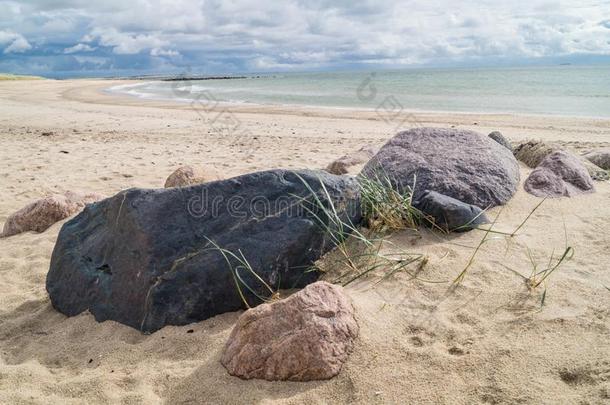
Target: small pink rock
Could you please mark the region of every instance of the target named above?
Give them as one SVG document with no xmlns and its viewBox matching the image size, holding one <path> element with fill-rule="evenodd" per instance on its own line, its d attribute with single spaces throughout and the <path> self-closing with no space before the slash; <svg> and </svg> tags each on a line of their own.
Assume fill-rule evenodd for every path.
<svg viewBox="0 0 610 405">
<path fill-rule="evenodd" d="M 102 199 L 105 197 L 96 193 L 84 194 L 80 194 L 69 191 L 63 194 L 54 194 L 35 201 L 9 216 L 5 223 L 1 237 L 6 237 L 28 231 L 43 232 L 55 223 L 64 219 L 80 211 L 88 204 Z"/>
<path fill-rule="evenodd" d="M 341 287 L 321 281 L 309 285 L 302 290 L 281 301 L 261 305 L 247 311 L 241 315 L 228 340 L 221 361 L 230 374 L 246 379 L 257 378 L 271 381 L 278 380 L 304 381 L 328 379 L 338 374 L 352 349 L 359 330 L 351 302 Z"/>
<path fill-rule="evenodd" d="M 201 169 L 203 168 L 194 168 L 190 166 L 182 166 L 174 171 L 167 179 L 164 186 L 165 188 L 178 187 L 185 187 L 193 185 L 205 183 L 221 179 L 221 177 L 217 171 L 211 168 Z"/>
</svg>

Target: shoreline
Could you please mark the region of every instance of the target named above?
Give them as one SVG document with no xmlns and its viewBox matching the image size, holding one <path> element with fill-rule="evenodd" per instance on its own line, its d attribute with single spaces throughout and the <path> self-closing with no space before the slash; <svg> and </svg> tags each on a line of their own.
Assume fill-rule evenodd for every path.
<svg viewBox="0 0 610 405">
<path fill-rule="evenodd" d="M 259 103 L 248 101 L 216 101 L 217 105 L 232 109 L 251 108 L 265 110 L 284 109 L 295 113 L 299 112 L 318 111 L 342 111 L 356 113 L 376 113 L 379 107 L 329 106 L 301 104 Z M 410 115 L 416 114 L 443 115 L 484 116 L 545 118 L 550 119 L 558 118 L 571 119 L 595 120 L 600 121 L 610 121 L 610 117 L 579 115 L 570 115 L 546 113 L 534 113 L 491 111 L 463 111 L 441 110 L 409 109 L 403 107 L 399 113 Z M 144 95 L 129 94 L 114 89 L 120 87 L 125 87 L 151 83 L 163 82 L 163 80 L 133 79 L 120 79 L 124 81 L 129 81 L 132 83 L 111 86 L 107 88 L 99 88 L 100 94 L 106 94 L 110 96 L 126 96 L 144 101 L 149 101 L 167 103 L 167 105 L 175 104 L 179 105 L 190 104 L 196 99 L 169 98 L 158 96 L 148 97 Z M 215 79 L 205 79 L 208 80 L 217 80 Z M 177 79 L 172 81 L 181 81 Z"/>
<path fill-rule="evenodd" d="M 172 128 L 162 132 L 164 117 L 169 114 L 189 127 L 196 121 L 198 126 L 205 125 L 221 112 L 226 119 L 232 118 L 244 130 L 264 136 L 265 131 L 281 137 L 310 136 L 320 137 L 325 134 L 330 140 L 351 139 L 361 134 L 375 142 L 380 142 L 402 129 L 414 126 L 443 126 L 474 130 L 486 134 L 498 130 L 514 142 L 529 139 L 539 139 L 569 145 L 581 150 L 591 147 L 610 147 L 610 119 L 593 119 L 578 117 L 560 117 L 496 114 L 418 112 L 401 114 L 395 120 L 385 121 L 374 111 L 344 109 L 246 105 L 224 106 L 213 114 L 194 110 L 189 103 L 178 103 L 169 101 L 145 100 L 125 94 L 108 94 L 105 89 L 120 84 L 131 84 L 124 81 L 78 79 L 73 81 L 36 81 L 24 86 L 16 82 L 2 82 L 0 100 L 36 108 L 70 109 L 76 113 L 88 113 L 97 115 L 115 131 L 128 129 L 129 125 L 116 125 L 116 119 L 108 120 L 108 114 L 117 114 L 130 122 L 128 117 L 155 112 L 159 119 L 150 122 L 152 132 L 158 132 L 187 134 Z M 27 122 L 45 132 L 47 125 L 43 120 L 31 120 L 27 108 L 13 116 L 7 114 L 0 124 L 17 132 L 20 123 Z M 267 121 L 272 117 L 276 120 L 274 128 L 269 128 L 270 122 L 262 128 L 257 123 Z M 359 129 L 355 131 L 349 129 L 357 122 Z M 310 130 L 321 125 L 325 127 L 317 130 Z M 75 131 L 83 130 L 76 124 Z M 54 126 L 57 120 L 51 120 Z"/>
<path fill-rule="evenodd" d="M 500 128 L 505 128 L 507 137 L 519 141 L 531 137 L 545 140 L 572 141 L 575 135 L 579 133 L 583 136 L 582 141 L 598 141 L 606 144 L 610 138 L 610 119 L 557 116 L 538 116 L 534 115 L 458 113 L 417 112 L 401 115 L 403 120 L 413 115 L 416 121 L 422 125 L 438 126 L 443 125 L 460 127 L 489 133 Z M 90 80 L 80 79 L 66 87 L 61 93 L 64 99 L 81 103 L 156 108 L 166 110 L 193 110 L 189 104 L 158 100 L 147 100 L 125 94 L 109 94 L 103 91 L 115 84 L 126 84 L 124 80 L 114 82 L 107 80 Z M 395 127 L 387 124 L 373 111 L 316 107 L 287 107 L 279 105 L 268 105 L 264 106 L 239 104 L 227 106 L 231 113 L 242 114 L 276 115 L 315 118 L 342 119 L 372 122 L 380 122 L 386 130 L 393 131 Z M 591 138 L 586 137 L 591 132 Z M 530 134 L 535 130 L 537 134 Z"/>
</svg>

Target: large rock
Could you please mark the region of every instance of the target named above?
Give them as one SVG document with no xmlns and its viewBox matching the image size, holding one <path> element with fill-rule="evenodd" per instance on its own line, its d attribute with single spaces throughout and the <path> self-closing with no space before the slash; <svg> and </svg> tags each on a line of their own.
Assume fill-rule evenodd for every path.
<svg viewBox="0 0 610 405">
<path fill-rule="evenodd" d="M 317 282 L 283 300 L 268 304 L 261 305 L 242 314 L 232 332 L 226 345 L 221 361 L 231 375 L 247 379 L 256 378 L 270 380 L 310 381 L 328 379 L 338 374 L 352 349 L 359 330 L 349 298 L 344 295 L 341 287 L 324 282 Z"/>
<path fill-rule="evenodd" d="M 343 221 L 360 222 L 358 188 L 355 179 L 332 175 L 325 172 L 272 170 L 190 187 L 152 190 L 130 189 L 88 207 L 79 215 L 64 225 L 60 232 L 51 260 L 47 281 L 47 287 L 53 307 L 71 317 L 88 309 L 98 321 L 111 319 L 147 332 L 154 331 L 166 325 L 180 325 L 205 319 L 218 314 L 245 308 L 239 289 L 251 307 L 261 302 L 259 298 L 269 296 L 271 292 L 251 272 L 229 255 L 230 267 L 221 253 L 209 241 L 246 259 L 251 267 L 272 289 L 302 287 L 316 280 L 319 274 L 308 270 L 315 260 L 333 247 L 328 236 L 308 211 L 303 210 L 299 196 L 307 197 L 311 194 L 302 181 L 307 182 L 315 192 L 320 193 L 322 182 Z M 328 221 L 321 213 L 320 220 Z"/>
<path fill-rule="evenodd" d="M 493 131 L 488 135 L 490 138 L 506 148 L 512 153 L 513 152 L 513 148 L 511 144 L 504 136 L 501 132 L 497 131 Z"/>
<path fill-rule="evenodd" d="M 222 179 L 221 177 L 215 169 L 211 168 L 194 168 L 190 166 L 182 166 L 177 169 L 167 178 L 164 186 L 165 188 L 178 187 L 187 187 L 193 185 L 201 184 Z"/>
<path fill-rule="evenodd" d="M 484 212 L 479 207 L 465 203 L 448 196 L 432 191 L 426 191 L 419 200 L 414 203 L 416 207 L 434 221 L 434 226 L 447 231 L 466 231 L 475 228 L 479 225 L 490 223 Z"/>
<path fill-rule="evenodd" d="M 605 170 L 610 170 L 610 149 L 603 150 L 598 150 L 587 153 L 583 156 L 588 160 L 597 166 Z"/>
<path fill-rule="evenodd" d="M 358 174 L 366 163 L 374 156 L 378 149 L 371 145 L 368 145 L 361 148 L 357 151 L 353 153 L 345 155 L 330 163 L 325 170 L 330 173 L 339 175 L 348 174 Z"/>
<path fill-rule="evenodd" d="M 515 192 L 519 181 L 519 166 L 513 155 L 507 149 L 488 137 L 469 130 L 430 128 L 418 128 L 399 133 L 389 140 L 365 167 L 360 175 L 374 178 L 380 173 L 389 177 L 398 189 L 402 190 L 415 184 L 413 199 L 418 201 L 426 190 L 435 191 L 469 204 L 484 208 L 506 203 Z"/>
<path fill-rule="evenodd" d="M 31 203 L 9 216 L 4 224 L 3 231 L 0 237 L 6 237 L 29 231 L 41 233 L 57 222 L 67 218 L 83 209 L 85 205 L 99 200 L 104 197 L 96 193 L 82 194 L 69 191 L 63 194 L 54 194 L 35 201 Z"/>
<path fill-rule="evenodd" d="M 560 197 L 564 196 L 569 197 L 594 191 L 593 180 L 579 158 L 569 152 L 563 151 L 557 151 L 548 155 L 528 177 L 524 184 L 525 190 L 531 194 L 540 197 Z"/>
</svg>

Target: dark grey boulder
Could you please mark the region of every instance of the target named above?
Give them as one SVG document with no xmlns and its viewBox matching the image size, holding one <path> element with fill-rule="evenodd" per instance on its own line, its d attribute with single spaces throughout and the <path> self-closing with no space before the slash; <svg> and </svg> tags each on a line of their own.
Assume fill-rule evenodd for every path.
<svg viewBox="0 0 610 405">
<path fill-rule="evenodd" d="M 260 304 L 260 297 L 268 297 L 271 293 L 252 273 L 241 267 L 232 272 L 222 254 L 211 246 L 208 238 L 223 248 L 244 256 L 254 270 L 273 290 L 306 286 L 318 279 L 318 274 L 308 270 L 315 260 L 333 247 L 326 233 L 321 230 L 320 224 L 302 205 L 298 196 L 306 197 L 311 194 L 302 180 L 323 197 L 320 183 L 324 185 L 341 218 L 356 224 L 360 221 L 358 186 L 355 179 L 319 171 L 298 171 L 272 170 L 189 187 L 151 190 L 147 189 L 131 189 L 92 205 L 62 227 L 52 257 L 46 285 L 53 305 L 59 311 L 71 317 L 88 309 L 98 321 L 114 320 L 146 332 L 152 332 L 166 325 L 182 325 L 245 307 L 236 286 L 236 278 L 250 306 Z M 230 257 L 233 266 L 238 268 L 238 263 Z M 322 222 L 328 219 L 320 214 Z"/>
<path fill-rule="evenodd" d="M 364 168 L 360 175 L 374 178 L 380 174 L 388 176 L 399 190 L 403 190 L 414 185 L 414 200 L 420 199 L 426 190 L 435 191 L 472 205 L 485 208 L 506 203 L 516 191 L 519 180 L 519 167 L 515 158 L 507 149 L 488 137 L 472 131 L 453 129 L 431 128 L 417 128 L 399 133 L 389 140 Z"/>
<path fill-rule="evenodd" d="M 459 232 L 471 230 L 479 225 L 490 223 L 482 209 L 476 206 L 468 204 L 448 196 L 429 190 L 424 192 L 421 198 L 414 203 L 414 206 L 433 220 L 435 226 L 447 231 L 457 231 Z"/>
<path fill-rule="evenodd" d="M 594 186 L 593 181 L 586 168 L 578 157 L 566 151 L 557 151 L 550 154 L 533 170 L 524 183 L 524 189 L 529 193 L 539 197 L 560 197 L 564 196 L 569 197 L 594 191 Z"/>
<path fill-rule="evenodd" d="M 513 148 L 510 142 L 505 138 L 501 132 L 497 131 L 493 131 L 487 136 L 493 140 L 508 149 L 511 153 L 513 152 Z"/>
</svg>

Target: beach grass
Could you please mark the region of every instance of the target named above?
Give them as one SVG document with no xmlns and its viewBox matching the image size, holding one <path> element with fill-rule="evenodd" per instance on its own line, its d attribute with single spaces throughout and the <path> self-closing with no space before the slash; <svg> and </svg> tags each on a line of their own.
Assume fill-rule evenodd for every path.
<svg viewBox="0 0 610 405">
<path fill-rule="evenodd" d="M 556 258 L 554 250 L 551 254 L 547 265 L 541 269 L 537 262 L 534 260 L 530 250 L 528 248 L 528 256 L 532 264 L 532 271 L 530 275 L 526 280 L 527 284 L 530 289 L 535 289 L 545 282 L 548 277 L 564 263 L 572 259 L 575 251 L 573 247 L 567 245 L 562 255 Z"/>
<path fill-rule="evenodd" d="M 339 268 L 340 274 L 332 282 L 346 286 L 378 270 L 384 273 L 379 282 L 398 272 L 406 272 L 411 278 L 426 282 L 437 282 L 423 279 L 418 276 L 428 262 L 427 255 L 405 251 L 389 241 L 384 239 L 380 233 L 386 231 L 388 227 L 395 229 L 415 228 L 417 224 L 410 205 L 411 198 L 410 194 L 394 194 L 385 188 L 392 189 L 391 183 L 387 182 L 372 185 L 373 180 L 366 182 L 369 208 L 363 208 L 363 214 L 383 215 L 384 226 L 364 229 L 341 217 L 332 200 L 322 180 L 320 178 L 321 192 L 319 196 L 306 180 L 299 176 L 309 193 L 309 197 L 298 197 L 302 205 L 329 239 L 334 247 L 335 258 L 330 260 L 325 264 Z M 392 249 L 393 253 L 389 254 L 384 253 L 384 247 Z M 408 267 L 412 265 L 418 265 L 414 271 Z"/>
<path fill-rule="evenodd" d="M 555 248 L 551 253 L 549 259 L 546 265 L 541 266 L 534 257 L 530 246 L 525 246 L 526 255 L 531 265 L 531 271 L 529 276 L 525 276 L 520 272 L 510 267 L 506 266 L 505 267 L 521 278 L 525 283 L 530 293 L 539 287 L 544 284 L 544 289 L 541 299 L 541 307 L 543 306 L 546 298 L 547 291 L 546 287 L 547 279 L 561 266 L 572 259 L 576 251 L 568 243 L 568 236 L 566 226 L 564 220 L 564 225 L 565 245 L 563 249 L 563 253 L 559 256 L 555 255 Z M 519 232 L 546 200 L 545 197 L 527 214 L 522 222 L 511 232 L 507 232 L 497 231 L 493 229 L 497 222 L 502 210 L 499 211 L 494 220 L 487 229 L 474 228 L 478 230 L 484 231 L 484 235 L 474 250 L 469 260 L 464 268 L 452 283 L 451 288 L 456 288 L 463 280 L 467 272 L 472 266 L 478 253 L 483 245 L 493 239 L 504 239 L 509 243 L 514 238 L 518 236 Z M 492 239 L 491 234 L 497 234 Z"/>
<path fill-rule="evenodd" d="M 518 236 L 520 231 L 545 201 L 545 198 L 533 207 L 514 230 L 506 232 L 494 229 L 502 213 L 502 208 L 488 227 L 475 227 L 471 229 L 481 231 L 483 235 L 478 244 L 472 247 L 473 251 L 465 266 L 454 280 L 429 280 L 419 276 L 429 262 L 429 257 L 423 253 L 405 251 L 384 237 L 390 232 L 405 230 L 417 231 L 422 222 L 430 226 L 434 234 L 439 229 L 442 235 L 448 234 L 412 205 L 412 187 L 401 193 L 396 190 L 388 176 L 379 175 L 372 178 L 358 178 L 363 225 L 356 225 L 336 207 L 322 179 L 318 179 L 320 187 L 318 192 L 303 177 L 295 173 L 308 192 L 307 196 L 292 195 L 318 226 L 334 248 L 322 258 L 323 265 L 316 263 L 305 271 L 327 272 L 331 268 L 340 273 L 331 282 L 345 286 L 372 274 L 377 274 L 377 284 L 400 272 L 408 274 L 411 279 L 429 283 L 450 283 L 450 290 L 457 288 L 474 264 L 484 245 L 493 240 L 510 240 Z M 241 298 L 247 307 L 251 307 L 245 297 L 244 288 L 263 302 L 268 302 L 279 298 L 279 292 L 274 290 L 257 274 L 241 251 L 233 252 L 219 246 L 209 239 L 212 249 L 222 254 L 229 267 Z M 530 292 L 545 282 L 549 276 L 574 255 L 574 249 L 568 246 L 566 232 L 566 246 L 562 255 L 557 257 L 552 252 L 547 266 L 541 269 L 534 259 L 528 247 L 528 256 L 532 265 L 532 271 L 529 277 L 515 272 L 525 280 Z M 261 296 L 241 277 L 243 272 L 250 273 L 269 293 L 268 297 Z M 542 304 L 547 293 L 544 289 Z"/>
<path fill-rule="evenodd" d="M 393 185 L 392 179 L 384 172 L 378 171 L 368 176 L 360 176 L 358 180 L 361 196 L 362 210 L 364 222 L 368 228 L 376 232 L 389 231 L 398 231 L 406 229 L 416 230 L 426 217 L 422 212 L 413 206 L 413 191 L 414 187 L 405 187 L 403 191 L 399 191 Z"/>
<path fill-rule="evenodd" d="M 273 290 L 269 284 L 262 279 L 246 258 L 241 250 L 238 250 L 237 253 L 222 247 L 212 240 L 208 238 L 208 242 L 211 246 L 209 250 L 217 251 L 222 255 L 226 262 L 232 275 L 236 288 L 242 301 L 248 309 L 252 307 L 245 297 L 244 289 L 248 291 L 255 296 L 262 302 L 270 302 L 279 298 L 279 292 Z M 255 288 L 248 283 L 241 274 L 242 272 L 249 273 L 269 292 L 269 296 L 262 296 L 257 292 Z"/>
<path fill-rule="evenodd" d="M 466 274 L 475 262 L 475 258 L 479 252 L 483 245 L 492 240 L 498 237 L 490 237 L 493 233 L 493 228 L 496 224 L 501 213 L 501 209 L 487 229 L 474 228 L 479 230 L 483 230 L 484 232 L 483 236 L 475 248 L 466 265 L 459 274 L 453 281 L 452 285 L 455 286 L 459 285 L 463 280 Z"/>
</svg>

